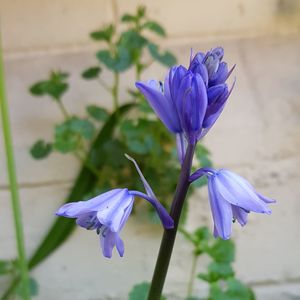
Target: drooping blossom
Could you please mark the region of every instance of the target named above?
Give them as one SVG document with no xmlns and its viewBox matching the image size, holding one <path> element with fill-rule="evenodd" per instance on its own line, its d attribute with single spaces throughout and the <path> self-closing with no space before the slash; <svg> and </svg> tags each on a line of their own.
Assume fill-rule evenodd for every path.
<svg viewBox="0 0 300 300">
<path fill-rule="evenodd" d="M 157 199 L 151 188 L 144 177 L 137 164 L 133 158 L 127 156 L 127 158 L 133 161 L 144 185 L 147 194 L 137 191 L 131 191 L 126 188 L 120 189 L 114 189 L 86 201 L 83 201 L 68 203 L 62 206 L 56 213 L 56 215 L 71 218 L 76 218 L 76 224 L 89 230 L 95 230 L 100 237 L 100 245 L 104 256 L 108 258 L 112 257 L 112 249 L 116 246 L 118 253 L 122 257 L 124 253 L 124 243 L 120 237 L 120 233 L 126 223 L 129 216 L 133 208 L 134 200 L 136 196 L 144 199 L 151 203 L 156 210 L 164 227 L 167 229 L 173 228 L 173 221 L 165 209 Z"/>
<path fill-rule="evenodd" d="M 232 231 L 232 223 L 236 220 L 242 226 L 246 225 L 248 216 L 251 211 L 257 213 L 272 214 L 267 204 L 274 203 L 275 200 L 266 197 L 257 192 L 250 183 L 240 176 L 228 170 L 223 169 L 217 170 L 209 168 L 202 168 L 191 175 L 190 180 L 193 181 L 204 175 L 208 177 L 208 184 L 209 198 L 214 224 L 214 236 L 224 239 L 229 239 Z"/>
<path fill-rule="evenodd" d="M 213 49 L 205 54 L 200 52 L 192 58 L 188 69 L 181 65 L 172 67 L 167 74 L 163 83 L 156 80 L 152 80 L 145 82 L 136 82 L 136 86 L 146 98 L 155 112 L 170 132 L 176 134 L 177 146 L 179 159 L 182 163 L 185 154 L 186 144 L 194 144 L 208 132 L 219 116 L 224 107 L 225 103 L 229 96 L 231 91 L 225 82 L 232 72 L 232 68 L 229 72 L 226 62 L 222 62 L 224 52 L 222 48 L 218 47 Z"/>
</svg>

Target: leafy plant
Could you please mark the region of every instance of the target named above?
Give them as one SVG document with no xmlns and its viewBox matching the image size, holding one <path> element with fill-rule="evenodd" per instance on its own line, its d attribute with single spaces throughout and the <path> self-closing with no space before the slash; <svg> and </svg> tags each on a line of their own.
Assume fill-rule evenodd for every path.
<svg viewBox="0 0 300 300">
<path fill-rule="evenodd" d="M 199 299 L 199 298 L 192 296 L 193 290 L 193 286 L 195 277 L 209 284 L 209 293 L 208 297 L 201 300 L 256 300 L 253 291 L 239 280 L 235 278 L 235 273 L 232 266 L 235 258 L 235 246 L 232 240 L 223 240 L 219 238 L 215 239 L 210 233 L 209 229 L 206 227 L 200 227 L 191 233 L 181 228 L 180 231 L 183 235 L 193 246 L 193 261 L 190 279 L 188 286 L 188 295 L 186 300 Z M 207 267 L 207 271 L 196 275 L 196 267 L 198 259 L 201 255 L 206 255 L 210 257 L 211 261 Z"/>
</svg>

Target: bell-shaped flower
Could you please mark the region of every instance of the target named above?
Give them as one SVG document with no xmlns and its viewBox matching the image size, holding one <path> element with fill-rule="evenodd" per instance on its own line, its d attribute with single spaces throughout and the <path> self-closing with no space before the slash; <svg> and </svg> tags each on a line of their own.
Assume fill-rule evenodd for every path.
<svg viewBox="0 0 300 300">
<path fill-rule="evenodd" d="M 146 82 L 137 82 L 136 85 L 138 89 L 142 92 L 157 115 L 164 124 L 172 133 L 176 134 L 177 141 L 177 145 L 180 161 L 182 161 L 185 152 L 186 142 L 194 144 L 198 140 L 202 130 L 202 124 L 206 111 L 208 101 L 206 88 L 202 78 L 199 74 L 195 74 L 182 66 L 176 66 L 171 68 L 163 84 L 153 80 Z"/>
<path fill-rule="evenodd" d="M 202 168 L 191 175 L 190 180 L 191 182 L 199 178 L 205 174 L 208 178 L 209 199 L 214 223 L 214 233 L 215 237 L 220 237 L 223 239 L 230 239 L 232 228 L 232 222 L 236 220 L 243 226 L 246 225 L 248 215 L 251 211 L 258 213 L 271 214 L 271 210 L 269 209 L 267 204 L 276 202 L 274 200 L 266 197 L 257 192 L 248 181 L 236 174 L 230 171 L 224 169 L 216 170 L 209 168 Z"/>
<path fill-rule="evenodd" d="M 183 161 L 187 143 L 193 144 L 203 137 L 213 125 L 222 111 L 231 91 L 225 82 L 231 73 L 233 68 L 229 71 L 226 63 L 222 62 L 224 52 L 222 48 L 218 47 L 205 54 L 200 52 L 195 55 L 192 59 L 188 70 L 182 66 L 175 66 L 170 69 L 165 79 L 164 83 L 153 80 L 146 82 L 137 82 L 136 86 L 146 98 L 153 109 L 160 119 L 169 130 L 176 135 L 178 155 L 181 162 Z"/>
<path fill-rule="evenodd" d="M 86 201 L 83 201 L 68 203 L 62 206 L 56 213 L 56 215 L 71 218 L 76 218 L 77 225 L 90 230 L 95 230 L 100 237 L 100 245 L 104 256 L 108 258 L 112 257 L 112 251 L 115 245 L 120 256 L 123 256 L 124 252 L 124 244 L 119 235 L 125 224 L 132 210 L 135 196 L 143 198 L 152 204 L 156 210 L 162 222 L 163 226 L 167 229 L 173 228 L 174 224 L 172 219 L 164 208 L 157 199 L 148 183 L 142 174 L 137 164 L 132 158 L 128 157 L 129 159 L 133 161 L 145 187 L 147 194 L 136 191 L 131 191 L 126 188 L 122 189 L 114 189 Z"/>
</svg>

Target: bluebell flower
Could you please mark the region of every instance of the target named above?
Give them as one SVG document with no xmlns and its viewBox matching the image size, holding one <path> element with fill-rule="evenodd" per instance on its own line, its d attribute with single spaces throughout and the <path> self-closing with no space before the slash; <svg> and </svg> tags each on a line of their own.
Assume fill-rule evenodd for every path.
<svg viewBox="0 0 300 300">
<path fill-rule="evenodd" d="M 133 208 L 134 200 L 136 196 L 144 199 L 151 203 L 156 210 L 164 227 L 167 229 L 173 228 L 174 224 L 172 219 L 164 208 L 157 199 L 151 188 L 147 182 L 134 159 L 128 156 L 126 157 L 135 163 L 134 164 L 140 176 L 145 188 L 147 194 L 137 191 L 131 191 L 126 188 L 122 189 L 114 189 L 112 190 L 97 196 L 87 201 L 83 201 L 68 203 L 62 206 L 56 213 L 56 215 L 71 218 L 76 218 L 76 224 L 89 230 L 95 230 L 100 237 L 100 245 L 104 256 L 108 258 L 112 257 L 112 251 L 115 246 L 120 256 L 122 257 L 124 253 L 124 243 L 120 237 L 120 233 L 126 223 L 129 216 Z"/>
<path fill-rule="evenodd" d="M 274 200 L 266 197 L 257 192 L 248 181 L 233 172 L 224 169 L 216 170 L 209 168 L 202 168 L 192 174 L 190 180 L 193 181 L 204 175 L 208 176 L 208 182 L 209 198 L 214 224 L 214 236 L 224 239 L 229 239 L 231 235 L 233 221 L 237 221 L 242 226 L 246 225 L 248 215 L 251 211 L 257 213 L 272 214 L 267 204 L 276 202 Z"/>
<path fill-rule="evenodd" d="M 176 136 L 179 161 L 183 161 L 187 144 L 194 144 L 208 132 L 219 116 L 224 107 L 225 103 L 229 96 L 231 91 L 225 82 L 233 70 L 228 71 L 227 63 L 222 62 L 224 52 L 222 48 L 215 48 L 205 54 L 198 52 L 192 60 L 188 69 L 183 66 L 175 66 L 171 68 L 166 76 L 164 83 L 155 80 L 151 80 L 146 82 L 136 82 L 136 86 L 144 95 L 155 112 L 170 132 L 174 133 Z"/>
</svg>

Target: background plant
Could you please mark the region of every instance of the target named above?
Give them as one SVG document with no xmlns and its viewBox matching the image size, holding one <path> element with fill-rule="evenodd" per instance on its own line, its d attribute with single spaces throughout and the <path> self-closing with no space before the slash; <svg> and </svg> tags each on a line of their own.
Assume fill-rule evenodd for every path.
<svg viewBox="0 0 300 300">
<path fill-rule="evenodd" d="M 188 232 L 182 226 L 179 230 L 192 247 L 192 265 L 189 279 L 187 281 L 187 295 L 185 300 L 255 300 L 255 296 L 252 290 L 242 282 L 236 278 L 232 264 L 235 259 L 235 246 L 233 240 L 223 240 L 220 238 L 215 239 L 212 235 L 207 227 L 203 226 L 198 228 L 192 232 Z M 129 300 L 147 300 L 150 283 L 144 282 L 134 286 L 129 294 Z M 194 294 L 194 284 L 195 280 L 200 280 L 206 282 L 209 286 L 208 294 L 207 297 L 199 297 Z M 201 256 L 209 256 L 210 262 L 204 271 L 197 274 L 197 264 Z M 163 296 L 161 300 L 167 300 L 167 296 Z"/>
</svg>

